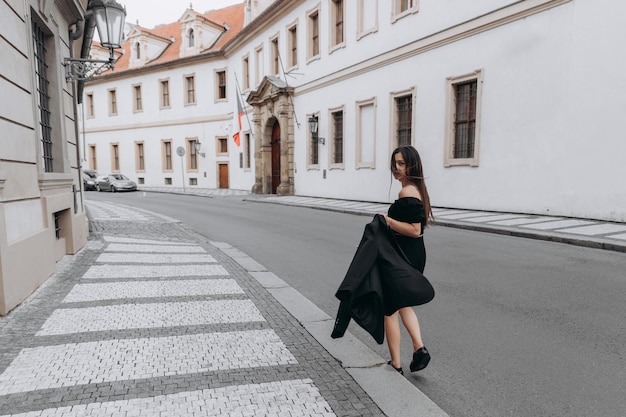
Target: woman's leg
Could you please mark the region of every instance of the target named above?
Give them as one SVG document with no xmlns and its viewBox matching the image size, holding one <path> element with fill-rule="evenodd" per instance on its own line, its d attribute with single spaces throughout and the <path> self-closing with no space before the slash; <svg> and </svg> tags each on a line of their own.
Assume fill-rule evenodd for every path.
<svg viewBox="0 0 626 417">
<path fill-rule="evenodd" d="M 389 316 L 385 316 L 385 331 L 388 347 L 391 357 L 391 362 L 394 367 L 397 368 L 401 367 L 400 342 L 401 337 L 400 328 L 398 317 L 398 313 L 397 312 Z"/>
<path fill-rule="evenodd" d="M 399 313 L 402 320 L 403 324 L 407 330 L 412 340 L 413 346 L 414 351 L 424 346 L 422 339 L 420 327 L 419 322 L 415 313 L 412 307 L 400 308 Z M 398 341 L 399 343 L 399 336 Z"/>
</svg>

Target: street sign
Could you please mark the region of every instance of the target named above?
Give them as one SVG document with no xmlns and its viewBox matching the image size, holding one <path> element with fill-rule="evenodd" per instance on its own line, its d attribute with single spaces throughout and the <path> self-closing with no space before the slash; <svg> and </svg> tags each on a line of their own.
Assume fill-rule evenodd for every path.
<svg viewBox="0 0 626 417">
<path fill-rule="evenodd" d="M 181 157 L 185 155 L 185 151 L 184 147 L 180 146 L 176 149 L 176 151 L 177 155 L 181 156 Z"/>
</svg>

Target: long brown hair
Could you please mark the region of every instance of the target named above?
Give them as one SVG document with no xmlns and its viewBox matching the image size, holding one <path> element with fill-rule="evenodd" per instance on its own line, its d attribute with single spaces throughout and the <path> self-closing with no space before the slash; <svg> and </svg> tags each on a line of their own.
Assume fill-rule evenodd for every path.
<svg viewBox="0 0 626 417">
<path fill-rule="evenodd" d="M 430 202 L 430 200 L 423 172 L 423 168 L 420 156 L 417 150 L 412 146 L 401 146 L 394 150 L 391 156 L 391 171 L 394 172 L 395 166 L 395 156 L 397 153 L 401 153 L 405 162 L 406 170 L 406 177 L 418 190 L 422 198 L 422 201 L 426 215 L 425 225 L 428 225 L 430 219 L 434 219 Z"/>
</svg>

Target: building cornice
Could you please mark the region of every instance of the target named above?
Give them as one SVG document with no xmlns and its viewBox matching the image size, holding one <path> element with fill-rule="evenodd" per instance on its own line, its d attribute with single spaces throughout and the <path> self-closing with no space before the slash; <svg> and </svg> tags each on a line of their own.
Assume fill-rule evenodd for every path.
<svg viewBox="0 0 626 417">
<path fill-rule="evenodd" d="M 74 177 L 70 174 L 62 173 L 40 173 L 38 176 L 39 187 L 42 191 L 46 190 L 57 189 L 71 188 L 74 181 Z"/>
<path fill-rule="evenodd" d="M 395 49 L 350 66 L 336 72 L 296 87 L 296 94 L 303 94 L 317 89 L 326 87 L 405 60 L 409 58 L 450 44 L 531 16 L 570 2 L 574 0 L 522 0 L 513 4 L 443 30 Z"/>
<path fill-rule="evenodd" d="M 117 131 L 125 131 L 138 129 L 155 128 L 160 128 L 168 126 L 172 126 L 196 124 L 211 122 L 229 121 L 232 120 L 232 114 L 225 114 L 227 115 L 207 116 L 193 118 L 179 119 L 167 121 L 159 121 L 144 123 L 135 123 L 123 125 L 116 125 L 96 127 L 90 128 L 83 131 L 85 134 Z"/>
</svg>

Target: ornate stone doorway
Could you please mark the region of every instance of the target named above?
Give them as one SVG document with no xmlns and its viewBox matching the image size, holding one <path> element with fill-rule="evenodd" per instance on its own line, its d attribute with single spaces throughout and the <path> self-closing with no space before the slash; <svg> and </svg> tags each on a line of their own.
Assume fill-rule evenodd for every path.
<svg viewBox="0 0 626 417">
<path fill-rule="evenodd" d="M 250 93 L 247 101 L 253 108 L 253 125 L 255 149 L 254 155 L 255 161 L 255 183 L 252 189 L 252 193 L 261 194 L 294 195 L 294 191 L 294 121 L 291 97 L 293 93 L 293 88 L 289 87 L 281 80 L 272 76 L 265 76 L 257 90 Z"/>
</svg>

